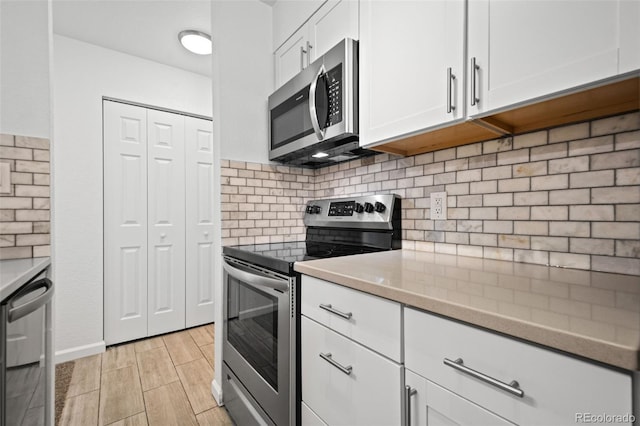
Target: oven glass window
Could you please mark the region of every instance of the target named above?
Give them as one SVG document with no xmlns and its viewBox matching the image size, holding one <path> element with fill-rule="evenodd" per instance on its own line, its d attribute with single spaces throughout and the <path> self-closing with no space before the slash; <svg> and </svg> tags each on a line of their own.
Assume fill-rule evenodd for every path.
<svg viewBox="0 0 640 426">
<path fill-rule="evenodd" d="M 274 390 L 278 390 L 277 378 L 278 344 L 278 302 L 277 298 L 229 276 L 229 283 L 227 303 L 227 329 L 228 341 L 242 356 L 270 385 Z"/>
</svg>

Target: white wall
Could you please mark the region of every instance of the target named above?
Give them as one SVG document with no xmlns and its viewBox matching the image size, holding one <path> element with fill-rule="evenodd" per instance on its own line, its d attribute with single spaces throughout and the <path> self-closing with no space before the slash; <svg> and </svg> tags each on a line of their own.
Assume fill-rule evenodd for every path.
<svg viewBox="0 0 640 426">
<path fill-rule="evenodd" d="M 50 134 L 49 46 L 49 21 L 50 5 L 47 0 L 21 1 L 1 0 L 0 6 L 0 133 L 49 138 Z"/>
<path fill-rule="evenodd" d="M 55 217 L 54 266 L 56 289 L 56 315 L 55 320 L 57 361 L 61 361 L 98 352 L 104 348 L 103 335 L 103 201 L 102 156 L 102 97 L 107 96 L 207 116 L 212 114 L 211 81 L 207 77 L 57 35 L 53 35 L 53 68 L 54 148 L 52 154 L 55 170 L 53 184 Z"/>
<path fill-rule="evenodd" d="M 268 163 L 268 128 L 267 99 L 273 90 L 273 67 L 271 33 L 271 7 L 259 1 L 217 1 L 212 1 L 212 33 L 214 56 L 214 67 L 218 68 L 213 80 L 219 84 L 214 108 L 215 122 L 220 124 L 221 159 L 225 159 L 263 163 Z"/>
<path fill-rule="evenodd" d="M 267 97 L 273 90 L 272 29 L 272 8 L 259 1 L 232 1 L 214 0 L 212 4 L 213 78 L 214 143 L 216 158 L 263 163 L 268 163 L 268 140 Z M 221 246 L 219 242 L 214 252 L 215 269 L 218 273 L 215 290 L 215 334 L 220 337 L 215 340 L 215 373 L 212 389 L 215 398 L 221 403 L 223 320 Z M 216 205 L 216 212 L 220 212 L 220 162 L 215 162 L 214 198 Z M 214 219 L 216 241 L 221 242 L 219 213 Z"/>
</svg>

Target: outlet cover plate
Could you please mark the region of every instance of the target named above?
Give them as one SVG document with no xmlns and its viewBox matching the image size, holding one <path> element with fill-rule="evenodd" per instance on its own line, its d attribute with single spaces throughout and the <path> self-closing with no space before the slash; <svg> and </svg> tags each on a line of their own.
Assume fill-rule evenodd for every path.
<svg viewBox="0 0 640 426">
<path fill-rule="evenodd" d="M 430 194 L 430 215 L 432 220 L 447 220 L 447 192 L 434 192 Z"/>
</svg>

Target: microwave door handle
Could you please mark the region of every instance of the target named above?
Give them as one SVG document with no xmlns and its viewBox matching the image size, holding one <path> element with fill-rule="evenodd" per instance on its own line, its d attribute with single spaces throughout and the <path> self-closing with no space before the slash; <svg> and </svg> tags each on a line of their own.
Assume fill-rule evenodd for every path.
<svg viewBox="0 0 640 426">
<path fill-rule="evenodd" d="M 310 86 L 309 99 L 309 110 L 312 124 L 314 131 L 316 135 L 319 140 L 323 140 L 325 135 L 325 130 L 320 128 L 320 127 L 315 104 L 316 98 L 316 92 L 317 84 L 318 80 L 323 73 L 325 73 L 324 63 L 320 68 L 318 72 Z"/>
<path fill-rule="evenodd" d="M 265 277 L 248 272 L 242 270 L 232 266 L 224 260 L 223 263 L 223 269 L 231 276 L 241 281 L 256 287 L 260 287 L 287 292 L 289 288 L 287 281 Z"/>
</svg>

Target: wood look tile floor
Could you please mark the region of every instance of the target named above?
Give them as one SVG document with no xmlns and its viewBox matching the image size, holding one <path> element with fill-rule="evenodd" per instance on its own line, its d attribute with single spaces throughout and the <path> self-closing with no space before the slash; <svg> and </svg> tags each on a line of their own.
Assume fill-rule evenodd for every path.
<svg viewBox="0 0 640 426">
<path fill-rule="evenodd" d="M 211 383 L 213 376 L 213 361 L 214 327 L 210 324 L 204 326 L 111 347 L 105 353 L 76 360 L 60 424 L 66 426 L 108 425 L 127 426 L 161 425 L 172 426 L 184 426 L 233 425 L 224 407 L 219 407 L 211 395 Z"/>
</svg>

